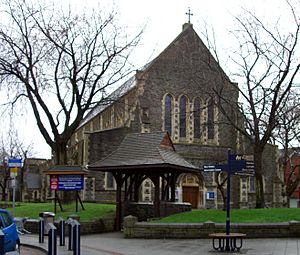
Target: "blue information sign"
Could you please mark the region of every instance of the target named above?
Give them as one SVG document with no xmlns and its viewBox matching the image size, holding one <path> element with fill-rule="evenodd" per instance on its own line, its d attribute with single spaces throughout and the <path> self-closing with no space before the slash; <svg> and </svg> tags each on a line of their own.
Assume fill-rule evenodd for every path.
<svg viewBox="0 0 300 255">
<path fill-rule="evenodd" d="M 22 159 L 13 158 L 9 158 L 8 161 L 8 167 L 13 168 L 21 168 L 22 166 Z"/>
<path fill-rule="evenodd" d="M 83 175 L 58 175 L 58 190 L 82 190 L 83 188 L 84 179 Z"/>
</svg>

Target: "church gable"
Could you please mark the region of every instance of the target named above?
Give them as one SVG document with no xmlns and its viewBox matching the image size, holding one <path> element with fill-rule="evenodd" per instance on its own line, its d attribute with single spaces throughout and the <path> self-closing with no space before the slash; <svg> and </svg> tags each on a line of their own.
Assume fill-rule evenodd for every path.
<svg viewBox="0 0 300 255">
<path fill-rule="evenodd" d="M 160 144 L 160 147 L 163 148 L 175 151 L 175 149 L 170 137 L 168 133 L 166 132 L 163 138 L 163 139 Z"/>
<path fill-rule="evenodd" d="M 219 129 L 218 125 L 220 114 L 214 102 L 214 89 L 223 89 L 228 91 L 228 97 L 233 100 L 237 101 L 237 95 L 233 89 L 233 85 L 210 53 L 193 28 L 191 24 L 185 24 L 184 29 L 172 43 L 155 59 L 142 71 L 141 79 L 143 82 L 143 94 L 138 98 L 142 102 L 146 99 L 151 99 L 151 107 L 148 109 L 142 107 L 141 112 L 147 110 L 147 121 L 150 131 L 168 131 L 172 139 L 176 143 L 194 143 L 212 145 L 226 144 L 220 140 L 218 135 Z"/>
<path fill-rule="evenodd" d="M 155 59 L 149 65 L 144 72 L 153 72 L 161 74 L 159 78 L 164 79 L 162 72 L 166 73 L 166 70 L 168 70 L 167 76 L 183 77 L 185 78 L 185 85 L 200 78 L 202 81 L 211 79 L 211 75 L 217 76 L 222 75 L 228 81 L 230 81 L 221 68 L 195 31 L 194 30 L 192 24 L 185 24 L 183 30 L 171 44 Z M 173 74 L 172 71 L 176 71 Z M 168 78 L 172 80 L 172 78 L 168 77 Z"/>
</svg>

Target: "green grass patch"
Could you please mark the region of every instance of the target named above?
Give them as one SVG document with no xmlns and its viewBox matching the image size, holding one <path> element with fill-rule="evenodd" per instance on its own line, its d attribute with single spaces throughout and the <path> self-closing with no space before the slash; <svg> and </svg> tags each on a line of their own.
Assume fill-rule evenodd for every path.
<svg viewBox="0 0 300 255">
<path fill-rule="evenodd" d="M 232 223 L 264 223 L 287 222 L 293 220 L 300 221 L 300 208 L 271 208 L 267 209 L 232 209 L 230 212 L 230 219 Z M 211 209 L 207 210 L 193 210 L 189 212 L 181 213 L 173 215 L 157 220 L 152 222 L 173 223 L 202 223 L 208 221 L 212 221 L 216 223 L 225 223 L 226 219 L 226 211 Z"/>
<path fill-rule="evenodd" d="M 70 215 L 75 214 L 80 216 L 80 221 L 84 222 L 87 221 L 92 221 L 100 218 L 107 217 L 115 214 L 115 205 L 109 204 L 84 203 L 83 202 L 85 210 L 82 210 L 80 204 L 78 204 L 78 213 L 76 210 L 75 203 L 70 204 L 64 204 L 63 207 L 64 211 L 62 213 L 57 203 L 57 212 L 55 216 L 55 220 L 62 216 L 65 220 Z M 54 203 L 16 203 L 14 217 L 28 217 L 34 219 L 39 218 L 39 212 L 54 212 Z M 6 208 L 11 214 L 12 208 Z M 1 202 L 0 205 L 1 208 Z"/>
</svg>

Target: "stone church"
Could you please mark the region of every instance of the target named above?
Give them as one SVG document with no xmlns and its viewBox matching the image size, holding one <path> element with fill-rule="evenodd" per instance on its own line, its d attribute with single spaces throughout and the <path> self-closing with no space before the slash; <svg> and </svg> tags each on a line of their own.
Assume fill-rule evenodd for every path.
<svg viewBox="0 0 300 255">
<path fill-rule="evenodd" d="M 216 91 L 223 91 L 223 95 L 231 104 L 221 106 L 234 117 L 238 114 L 235 108 L 230 106 L 238 103 L 238 84 L 231 82 L 199 37 L 189 22 L 182 26 L 182 31 L 156 58 L 139 70 L 122 85 L 109 96 L 110 103 L 106 105 L 98 105 L 88 113 L 71 139 L 68 145 L 70 164 L 89 165 L 106 157 L 116 150 L 126 135 L 130 133 L 147 133 L 159 131 L 168 131 L 177 152 L 189 162 L 201 169 L 206 164 L 226 163 L 228 148 L 237 153 L 247 153 L 244 139 L 229 123 L 216 104 Z M 200 171 L 197 175 L 189 173 L 180 175 L 176 182 L 176 202 L 190 202 L 193 208 L 223 208 L 223 200 L 218 186 L 222 181 L 223 175 L 213 172 L 206 172 Z M 116 184 L 111 173 L 91 173 L 85 180 L 85 189 L 82 194 L 85 201 L 114 202 Z M 266 201 L 268 206 L 281 206 L 281 184 L 278 180 L 278 171 L 276 165 L 276 147 L 269 146 L 265 153 L 264 170 Z M 232 206 L 236 208 L 255 207 L 255 197 L 254 176 L 245 176 L 233 176 L 232 181 Z M 153 185 L 150 180 L 146 179 L 141 186 L 140 195 L 141 202 L 153 202 Z"/>
</svg>

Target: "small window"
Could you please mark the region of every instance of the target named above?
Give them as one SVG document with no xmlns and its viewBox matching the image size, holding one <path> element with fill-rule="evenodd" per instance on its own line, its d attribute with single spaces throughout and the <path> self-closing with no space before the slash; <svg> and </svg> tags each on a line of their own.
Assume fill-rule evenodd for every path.
<svg viewBox="0 0 300 255">
<path fill-rule="evenodd" d="M 199 139 L 201 138 L 201 132 L 200 128 L 201 124 L 201 108 L 200 99 L 198 98 L 197 97 L 194 101 L 194 138 Z"/>
<path fill-rule="evenodd" d="M 187 125 L 186 121 L 186 117 L 187 113 L 186 114 L 187 106 L 187 100 L 186 96 L 182 96 L 180 99 L 180 137 L 182 138 L 186 137 L 186 125 Z"/>
<path fill-rule="evenodd" d="M 110 189 L 114 188 L 114 178 L 112 173 L 111 172 L 107 172 L 106 175 L 106 188 Z"/>
<path fill-rule="evenodd" d="M 214 107 L 212 99 L 210 99 L 208 104 L 207 111 L 207 121 L 208 135 L 208 139 L 214 139 Z"/>
<path fill-rule="evenodd" d="M 249 179 L 249 192 L 255 192 L 255 177 L 254 176 L 250 176 Z"/>
<path fill-rule="evenodd" d="M 165 98 L 164 113 L 165 114 L 164 119 L 164 127 L 165 131 L 169 131 L 168 132 L 171 136 L 172 132 L 172 99 L 171 95 L 167 94 Z"/>
</svg>

